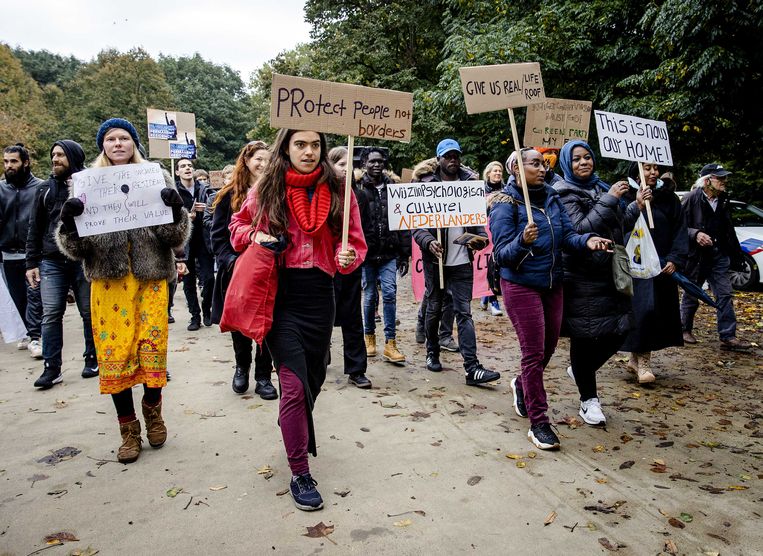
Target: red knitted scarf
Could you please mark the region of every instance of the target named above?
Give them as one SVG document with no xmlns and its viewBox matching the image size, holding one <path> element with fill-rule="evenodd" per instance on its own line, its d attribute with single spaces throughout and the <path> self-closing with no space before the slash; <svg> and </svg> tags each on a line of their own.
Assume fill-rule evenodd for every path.
<svg viewBox="0 0 763 556">
<path fill-rule="evenodd" d="M 301 230 L 308 235 L 313 235 L 323 226 L 329 214 L 331 203 L 331 193 L 327 181 L 318 182 L 322 173 L 322 167 L 320 166 L 310 174 L 301 174 L 289 167 L 285 176 L 287 205 L 290 211 L 294 215 Z M 310 202 L 307 189 L 314 186 L 315 190 Z"/>
</svg>

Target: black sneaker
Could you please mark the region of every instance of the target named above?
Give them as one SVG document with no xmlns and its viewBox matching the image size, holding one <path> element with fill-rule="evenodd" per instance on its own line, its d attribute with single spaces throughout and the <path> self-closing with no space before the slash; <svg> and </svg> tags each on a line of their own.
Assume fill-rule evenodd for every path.
<svg viewBox="0 0 763 556">
<path fill-rule="evenodd" d="M 366 377 L 365 373 L 360 372 L 358 373 L 353 373 L 349 375 L 348 380 L 349 383 L 354 385 L 359 388 L 364 389 L 368 389 L 372 387 L 371 381 Z"/>
<path fill-rule="evenodd" d="M 200 317 L 196 316 L 194 316 L 190 321 L 188 327 L 187 325 L 187 330 L 190 331 L 197 331 L 200 329 L 201 323 Z"/>
<path fill-rule="evenodd" d="M 323 505 L 322 497 L 315 487 L 317 483 L 309 473 L 292 477 L 290 484 L 290 491 L 296 507 L 301 510 L 306 511 L 312 511 L 321 509 Z"/>
<path fill-rule="evenodd" d="M 479 363 L 470 370 L 466 372 L 466 385 L 478 385 L 495 381 L 500 379 L 500 373 L 493 371 L 487 369 Z"/>
<path fill-rule="evenodd" d="M 278 394 L 270 379 L 264 379 L 260 380 L 256 380 L 255 392 L 264 400 L 272 400 L 278 398 Z"/>
<path fill-rule="evenodd" d="M 82 378 L 93 378 L 99 375 L 99 367 L 96 359 L 86 359 L 83 369 L 81 374 Z"/>
<path fill-rule="evenodd" d="M 560 449 L 560 442 L 557 436 L 553 431 L 550 424 L 546 422 L 547 423 L 541 423 L 531 426 L 528 432 L 528 439 L 538 448 L 544 450 Z"/>
<path fill-rule="evenodd" d="M 212 326 L 212 322 L 211 313 L 204 314 L 203 321 L 204 326 L 208 327 Z"/>
<path fill-rule="evenodd" d="M 235 393 L 240 394 L 244 394 L 248 390 L 249 386 L 249 369 L 244 369 L 237 365 L 235 368 L 234 376 L 232 382 L 232 389 Z"/>
<path fill-rule="evenodd" d="M 168 313 L 168 323 L 171 324 L 175 323 L 175 319 L 170 310 Z"/>
<path fill-rule="evenodd" d="M 51 388 L 56 384 L 61 383 L 63 378 L 60 369 L 45 368 L 41 376 L 35 381 L 34 386 L 43 390 Z"/>
<path fill-rule="evenodd" d="M 435 354 L 434 352 L 428 352 L 426 359 L 426 367 L 429 371 L 436 372 L 441 372 L 443 368 L 440 362 L 439 358 L 439 354 Z"/>
<path fill-rule="evenodd" d="M 524 400 L 522 387 L 519 381 L 515 377 L 510 384 L 512 390 L 513 396 L 513 403 L 515 411 L 520 417 L 527 418 L 527 412 Z"/>
<path fill-rule="evenodd" d="M 425 332 L 423 323 L 421 321 L 417 321 L 417 324 L 415 332 L 415 340 L 417 344 L 424 344 L 426 340 Z"/>
</svg>

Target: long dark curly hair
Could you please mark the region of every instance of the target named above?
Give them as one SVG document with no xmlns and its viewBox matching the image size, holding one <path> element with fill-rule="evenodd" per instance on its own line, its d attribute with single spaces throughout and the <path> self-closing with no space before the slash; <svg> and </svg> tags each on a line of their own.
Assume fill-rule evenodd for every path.
<svg viewBox="0 0 763 556">
<path fill-rule="evenodd" d="M 256 227 L 264 216 L 269 222 L 269 234 L 275 236 L 286 234 L 288 227 L 285 175 L 290 166 L 290 160 L 287 152 L 290 139 L 294 134 L 303 130 L 280 129 L 271 148 L 271 161 L 258 183 L 255 193 L 258 207 L 252 225 Z M 333 234 L 340 235 L 342 228 L 343 193 L 340 184 L 327 159 L 327 145 L 324 133 L 319 133 L 321 151 L 319 159 L 319 165 L 322 169 L 322 173 L 319 183 L 326 181 L 331 192 L 331 203 L 327 223 Z"/>
</svg>

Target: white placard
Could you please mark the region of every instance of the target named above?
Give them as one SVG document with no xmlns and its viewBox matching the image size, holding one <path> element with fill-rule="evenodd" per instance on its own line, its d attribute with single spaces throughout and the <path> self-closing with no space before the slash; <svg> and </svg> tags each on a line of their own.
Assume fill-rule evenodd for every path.
<svg viewBox="0 0 763 556">
<path fill-rule="evenodd" d="M 673 165 L 667 127 L 665 122 L 645 119 L 627 115 L 598 111 L 594 111 L 601 155 L 605 157 L 669 166 Z"/>
<path fill-rule="evenodd" d="M 484 181 L 451 181 L 443 182 L 388 184 L 387 190 L 389 230 L 408 230 L 424 228 L 440 228 L 478 226 L 483 226 L 487 224 Z"/>
<path fill-rule="evenodd" d="M 27 335 L 27 331 L 23 321 L 13 301 L 6 284 L 6 279 L 3 273 L 2 265 L 0 265 L 0 333 L 5 343 L 9 343 L 19 341 Z"/>
<path fill-rule="evenodd" d="M 149 226 L 171 223 L 173 219 L 171 208 L 165 205 L 161 198 L 161 190 L 167 186 L 159 163 L 142 163 L 89 169 L 73 174 L 73 195 L 81 199 L 85 206 L 83 214 L 75 218 L 78 233 L 82 237 Z"/>
</svg>

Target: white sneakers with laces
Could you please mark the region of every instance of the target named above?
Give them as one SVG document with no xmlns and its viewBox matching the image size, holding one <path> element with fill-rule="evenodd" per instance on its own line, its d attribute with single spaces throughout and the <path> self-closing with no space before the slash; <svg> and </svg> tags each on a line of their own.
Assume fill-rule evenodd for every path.
<svg viewBox="0 0 763 556">
<path fill-rule="evenodd" d="M 597 426 L 602 426 L 606 425 L 606 419 L 602 412 L 601 405 L 598 398 L 591 398 L 580 403 L 580 407 L 579 414 L 581 417 L 587 424 Z"/>
<path fill-rule="evenodd" d="M 43 351 L 42 348 L 42 344 L 40 340 L 35 339 L 30 341 L 28 346 L 28 350 L 33 358 L 37 359 L 41 359 Z"/>
</svg>

